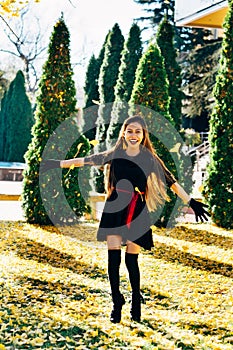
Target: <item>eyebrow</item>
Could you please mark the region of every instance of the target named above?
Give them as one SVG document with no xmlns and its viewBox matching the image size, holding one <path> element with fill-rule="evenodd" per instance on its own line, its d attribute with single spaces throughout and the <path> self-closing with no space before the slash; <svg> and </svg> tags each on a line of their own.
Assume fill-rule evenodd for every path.
<svg viewBox="0 0 233 350">
<path fill-rule="evenodd" d="M 126 129 L 129 130 L 133 130 L 135 128 L 129 127 L 127 125 Z M 144 129 L 140 128 L 136 128 L 135 130 L 138 131 L 142 131 Z"/>
</svg>

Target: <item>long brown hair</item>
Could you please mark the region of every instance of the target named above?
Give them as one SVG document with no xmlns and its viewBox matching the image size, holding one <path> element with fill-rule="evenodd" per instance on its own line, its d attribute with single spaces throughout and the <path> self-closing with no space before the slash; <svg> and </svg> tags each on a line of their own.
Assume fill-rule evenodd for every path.
<svg viewBox="0 0 233 350">
<path fill-rule="evenodd" d="M 153 157 L 153 159 L 156 164 L 155 169 L 161 169 L 161 167 L 165 166 L 162 161 L 157 155 L 152 143 L 150 139 L 148 129 L 145 121 L 142 116 L 138 115 L 134 115 L 127 118 L 124 122 L 119 133 L 119 135 L 115 145 L 111 151 L 115 152 L 119 150 L 123 150 L 127 148 L 127 144 L 125 140 L 124 135 L 126 129 L 128 125 L 136 122 L 140 124 L 143 130 L 143 138 L 141 144 L 145 148 L 150 152 Z M 147 186 L 146 190 L 145 197 L 149 211 L 154 211 L 159 205 L 163 204 L 165 200 L 169 201 L 170 200 L 167 194 L 165 185 L 164 180 L 161 176 L 161 171 L 152 172 L 148 177 L 147 182 Z M 107 185 L 107 191 L 109 195 L 112 191 L 112 179 L 114 175 L 109 173 Z"/>
</svg>

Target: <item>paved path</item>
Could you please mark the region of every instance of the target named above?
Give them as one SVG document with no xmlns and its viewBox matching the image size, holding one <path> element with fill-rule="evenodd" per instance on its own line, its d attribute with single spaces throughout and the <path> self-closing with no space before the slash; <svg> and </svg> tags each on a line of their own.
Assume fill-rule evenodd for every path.
<svg viewBox="0 0 233 350">
<path fill-rule="evenodd" d="M 20 221 L 25 220 L 24 217 L 23 212 L 20 201 L 0 201 L 0 220 L 11 221 Z"/>
<path fill-rule="evenodd" d="M 0 220 L 13 221 L 25 221 L 23 210 L 21 205 L 22 205 L 21 201 L 17 200 L 14 201 L 10 200 L 0 200 Z M 22 191 L 22 182 L 10 181 L 0 181 L 0 196 L 3 195 L 20 195 Z M 188 222 L 193 223 L 195 222 L 195 218 L 193 214 L 192 215 L 188 209 L 188 213 L 178 220 L 180 222 Z"/>
<path fill-rule="evenodd" d="M 22 205 L 21 201 L 15 200 L 16 201 L 10 200 L 0 200 L 0 220 L 6 220 L 13 221 L 24 220 L 24 216 L 23 211 L 21 205 Z M 0 197 L 5 195 L 20 195 L 22 191 L 22 182 L 14 181 L 0 181 Z"/>
</svg>

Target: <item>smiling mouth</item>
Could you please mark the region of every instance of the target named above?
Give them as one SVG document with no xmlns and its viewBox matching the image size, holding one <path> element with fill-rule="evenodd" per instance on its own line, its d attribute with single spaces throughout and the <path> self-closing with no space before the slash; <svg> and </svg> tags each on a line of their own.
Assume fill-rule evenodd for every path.
<svg viewBox="0 0 233 350">
<path fill-rule="evenodd" d="M 128 141 L 132 144 L 136 144 L 138 141 L 139 140 L 132 139 Z"/>
</svg>

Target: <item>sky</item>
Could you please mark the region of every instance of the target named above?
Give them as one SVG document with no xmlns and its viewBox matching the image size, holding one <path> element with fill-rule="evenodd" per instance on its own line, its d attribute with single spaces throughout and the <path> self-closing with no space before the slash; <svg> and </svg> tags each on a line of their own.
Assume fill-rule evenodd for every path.
<svg viewBox="0 0 233 350">
<path fill-rule="evenodd" d="M 63 11 L 65 21 L 70 31 L 72 45 L 75 50 L 75 46 L 85 44 L 95 50 L 101 48 L 106 35 L 109 29 L 111 29 L 115 23 L 118 23 L 122 31 L 123 35 L 127 34 L 133 22 L 134 18 L 141 16 L 143 12 L 141 6 L 137 4 L 132 0 L 55 0 L 51 0 L 48 9 L 48 0 L 40 0 L 40 3 L 33 6 L 35 12 L 48 27 L 49 31 L 51 32 L 55 23 Z"/>
<path fill-rule="evenodd" d="M 35 16 L 39 19 L 42 35 L 46 47 L 49 41 L 50 36 L 53 30 L 53 27 L 63 12 L 64 19 L 70 33 L 70 41 L 71 59 L 74 66 L 76 85 L 83 86 L 85 78 L 86 67 L 92 54 L 98 55 L 103 45 L 106 36 L 109 30 L 111 30 L 115 23 L 118 23 L 124 37 L 126 38 L 134 19 L 145 15 L 143 7 L 132 0 L 44 0 L 40 0 L 40 3 L 35 3 L 31 0 L 30 7 L 30 16 L 31 20 L 27 22 L 27 29 L 32 32 L 35 30 Z M 44 54 L 41 59 L 41 65 L 46 58 Z M 2 45 L 3 36 L 0 41 Z M 6 44 L 9 46 L 9 42 Z"/>
</svg>

